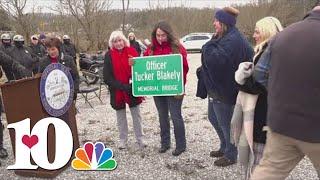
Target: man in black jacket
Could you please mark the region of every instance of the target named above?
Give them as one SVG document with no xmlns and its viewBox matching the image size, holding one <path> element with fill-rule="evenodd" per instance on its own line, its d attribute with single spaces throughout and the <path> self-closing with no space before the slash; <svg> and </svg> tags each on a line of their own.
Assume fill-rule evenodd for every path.
<svg viewBox="0 0 320 180">
<path fill-rule="evenodd" d="M 76 61 L 76 55 L 77 51 L 75 46 L 72 42 L 71 44 L 71 40 L 69 36 L 68 35 L 64 35 L 63 38 L 63 43 L 61 48 L 62 52 L 66 55 L 68 55 L 72 57 L 75 63 L 76 64 L 77 64 Z"/>
<path fill-rule="evenodd" d="M 13 48 L 8 55 L 9 55 L 16 61 L 22 65 L 31 72 L 35 73 L 38 71 L 38 59 L 33 57 L 31 51 L 28 47 L 24 46 L 24 37 L 20 35 L 15 35 L 13 39 L 14 43 L 14 47 Z M 30 73 L 29 75 L 31 78 L 32 74 L 32 73 Z M 17 79 L 16 77 L 15 79 Z"/>
<path fill-rule="evenodd" d="M 319 178 L 320 166 L 320 113 L 319 109 L 320 105 L 320 78 L 319 74 L 320 62 L 320 52 L 319 54 L 320 40 L 319 32 L 320 26 L 320 1 L 319 4 L 307 15 L 303 21 L 293 24 L 277 35 L 270 43 L 270 55 L 269 64 L 264 68 L 269 75 L 268 84 L 268 107 L 267 124 L 270 128 L 267 135 L 267 141 L 262 160 L 259 165 L 255 170 L 252 177 L 253 180 L 285 179 L 298 163 L 306 156 L 310 159 L 318 173 Z"/>
<path fill-rule="evenodd" d="M 10 67 L 11 70 L 12 68 L 12 72 L 17 79 L 20 79 L 26 77 L 30 72 L 23 66 L 15 61 L 9 56 L 4 52 L 1 49 L 0 51 L 0 64 L 2 67 L 7 66 L 5 67 Z M 7 150 L 3 147 L 3 134 L 4 126 L 1 121 L 1 113 L 2 109 L 1 96 L 0 99 L 0 138 L 0 158 L 4 158 L 8 156 Z"/>
<path fill-rule="evenodd" d="M 44 46 L 40 43 L 38 37 L 36 35 L 32 35 L 34 36 L 31 36 L 31 43 L 29 47 L 34 55 L 40 58 L 46 55 L 46 50 Z"/>
<path fill-rule="evenodd" d="M 11 53 L 10 52 L 13 48 L 11 41 L 11 38 L 9 34 L 6 33 L 1 35 L 1 41 L 0 50 L 7 54 Z M 11 67 L 4 64 L 3 66 L 2 64 L 2 68 L 5 73 L 6 76 L 8 81 L 14 80 L 14 78 Z"/>
</svg>

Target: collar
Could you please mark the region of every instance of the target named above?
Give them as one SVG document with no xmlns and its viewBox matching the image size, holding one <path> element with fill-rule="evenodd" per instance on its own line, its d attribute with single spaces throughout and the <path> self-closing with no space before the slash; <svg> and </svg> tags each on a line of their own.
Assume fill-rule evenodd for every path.
<svg viewBox="0 0 320 180">
<path fill-rule="evenodd" d="M 170 45 L 170 43 L 168 42 L 162 42 L 162 44 L 158 44 L 160 43 L 154 38 L 153 37 L 152 42 L 154 45 L 154 46 L 159 47 L 165 47 Z"/>
<path fill-rule="evenodd" d="M 320 9 L 315 9 L 317 10 L 313 10 L 309 11 L 303 19 L 309 19 L 310 18 L 315 19 L 319 19 L 320 21 Z"/>
</svg>

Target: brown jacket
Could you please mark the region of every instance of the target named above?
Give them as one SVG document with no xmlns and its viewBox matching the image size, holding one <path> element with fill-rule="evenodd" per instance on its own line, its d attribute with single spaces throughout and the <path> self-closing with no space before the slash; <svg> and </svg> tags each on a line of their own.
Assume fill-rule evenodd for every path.
<svg viewBox="0 0 320 180">
<path fill-rule="evenodd" d="M 304 20 L 290 26 L 277 35 L 271 43 L 271 65 L 269 77 L 268 92 L 268 125 L 274 132 L 300 140 L 312 143 L 320 143 L 320 56 L 320 10 L 313 10 L 306 16 Z"/>
</svg>

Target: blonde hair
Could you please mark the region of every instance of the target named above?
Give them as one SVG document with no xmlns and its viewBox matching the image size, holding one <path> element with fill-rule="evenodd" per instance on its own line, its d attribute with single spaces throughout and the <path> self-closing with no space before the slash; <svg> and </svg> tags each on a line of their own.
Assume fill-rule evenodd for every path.
<svg viewBox="0 0 320 180">
<path fill-rule="evenodd" d="M 131 31 L 128 35 L 128 37 L 132 36 L 135 37 L 135 34 L 132 32 Z"/>
<path fill-rule="evenodd" d="M 128 40 L 124 35 L 122 32 L 123 31 L 113 31 L 110 36 L 109 41 L 108 43 L 110 48 L 113 48 L 113 45 L 112 45 L 114 41 L 118 38 L 119 38 L 124 41 L 125 47 L 130 47 L 130 44 Z"/>
<path fill-rule="evenodd" d="M 260 43 L 256 45 L 255 50 L 257 51 L 267 42 L 275 35 L 279 32 L 283 30 L 283 28 L 280 22 L 277 18 L 269 16 L 269 17 L 262 18 L 261 20 L 257 21 L 255 29 L 256 28 L 260 33 L 261 37 L 261 41 Z"/>
</svg>

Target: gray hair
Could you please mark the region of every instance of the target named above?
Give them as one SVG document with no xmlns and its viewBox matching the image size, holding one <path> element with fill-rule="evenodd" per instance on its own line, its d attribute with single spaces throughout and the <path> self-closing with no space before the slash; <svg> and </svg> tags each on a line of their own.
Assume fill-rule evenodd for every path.
<svg viewBox="0 0 320 180">
<path fill-rule="evenodd" d="M 109 47 L 112 48 L 113 48 L 113 47 L 112 43 L 116 40 L 115 39 L 119 38 L 123 40 L 126 47 L 130 47 L 130 44 L 128 40 L 124 35 L 122 32 L 123 31 L 113 31 L 110 36 L 109 41 Z"/>
</svg>

